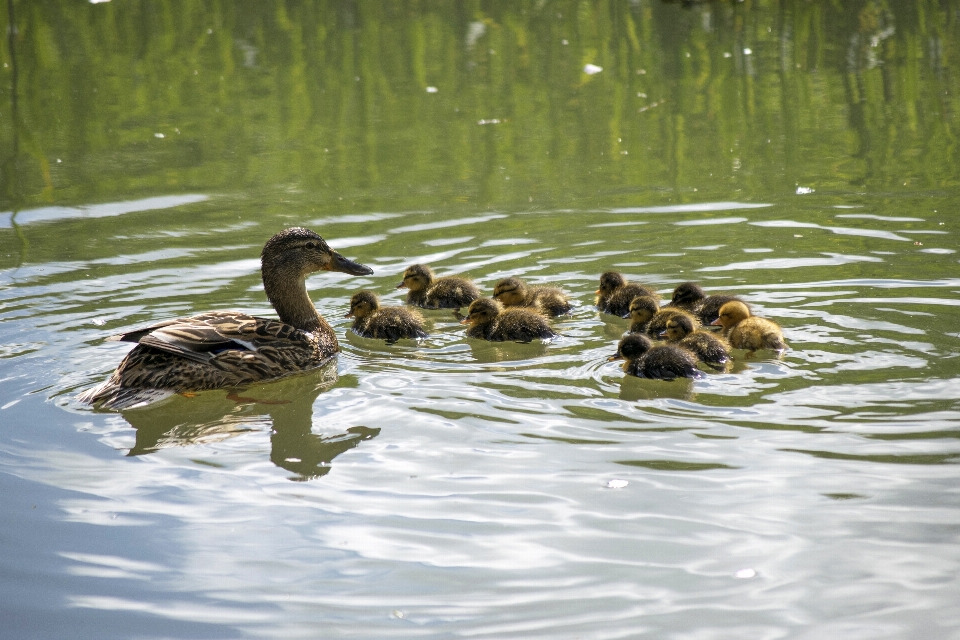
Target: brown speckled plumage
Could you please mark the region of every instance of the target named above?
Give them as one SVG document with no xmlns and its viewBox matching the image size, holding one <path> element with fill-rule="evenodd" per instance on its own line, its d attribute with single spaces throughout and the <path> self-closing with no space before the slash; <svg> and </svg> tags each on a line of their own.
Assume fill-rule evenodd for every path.
<svg viewBox="0 0 960 640">
<path fill-rule="evenodd" d="M 456 276 L 448 276 L 436 278 L 431 268 L 427 265 L 415 264 L 405 270 L 402 281 L 398 284 L 397 288 L 408 288 L 407 303 L 413 305 L 429 309 L 456 309 L 467 306 L 480 297 L 481 293 L 474 283 L 467 279 Z"/>
<path fill-rule="evenodd" d="M 632 321 L 628 333 L 641 333 L 658 340 L 661 334 L 666 328 L 668 322 L 671 318 L 681 315 L 688 317 L 699 327 L 699 322 L 684 311 L 677 309 L 660 309 L 657 298 L 652 296 L 638 296 L 631 301 L 629 309 L 629 317 Z"/>
<path fill-rule="evenodd" d="M 466 331 L 467 337 L 478 338 L 493 341 L 507 341 L 528 342 L 536 338 L 549 339 L 557 336 L 541 313 L 528 309 L 519 307 L 504 309 L 500 303 L 490 298 L 481 298 L 472 302 L 462 323 L 470 325 Z"/>
<path fill-rule="evenodd" d="M 518 278 L 512 277 L 501 280 L 495 287 L 493 297 L 506 307 L 523 307 L 537 309 L 548 315 L 555 316 L 567 314 L 573 309 L 569 299 L 560 289 L 552 287 L 530 286 Z"/>
<path fill-rule="evenodd" d="M 244 385 L 316 367 L 327 361 L 339 351 L 337 339 L 331 327 L 317 312 L 306 291 L 305 277 L 312 272 L 326 270 L 362 275 L 372 274 L 372 269 L 346 259 L 331 249 L 319 235 L 304 228 L 289 228 L 275 235 L 265 244 L 261 257 L 261 272 L 265 291 L 281 319 L 264 318 L 233 311 L 217 311 L 162 322 L 114 336 L 107 340 L 137 343 L 106 382 L 80 395 L 79 400 L 112 409 L 132 408 L 178 393 Z"/>
<path fill-rule="evenodd" d="M 611 271 L 603 273 L 600 279 L 600 285 L 596 293 L 596 303 L 599 311 L 624 317 L 628 314 L 631 301 L 637 296 L 657 296 L 655 291 L 641 284 L 628 282 L 621 273 Z"/>
<path fill-rule="evenodd" d="M 729 351 L 729 344 L 723 338 L 706 331 L 696 329 L 695 320 L 685 314 L 674 316 L 668 321 L 662 337 L 664 337 L 670 342 L 693 353 L 702 362 L 716 369 L 723 369 L 730 360 Z"/>
<path fill-rule="evenodd" d="M 624 359 L 623 369 L 625 373 L 638 377 L 668 380 L 679 378 L 695 378 L 701 376 L 696 366 L 696 358 L 692 353 L 675 345 L 668 344 L 653 346 L 649 338 L 641 334 L 628 334 L 619 342 L 617 352 L 611 359 Z"/>
<path fill-rule="evenodd" d="M 687 282 L 679 285 L 675 288 L 671 300 L 665 307 L 675 307 L 695 315 L 703 325 L 708 325 L 717 319 L 721 307 L 727 302 L 740 300 L 734 296 L 726 295 L 715 295 L 707 296 L 703 289 L 695 282 Z"/>
<path fill-rule="evenodd" d="M 732 347 L 751 351 L 761 349 L 783 350 L 788 348 L 784 340 L 780 327 L 773 321 L 752 315 L 748 306 L 740 301 L 733 301 L 725 304 L 721 307 L 718 318 L 714 323 L 722 326 L 724 334 L 729 341 Z"/>
<path fill-rule="evenodd" d="M 423 318 L 418 312 L 402 307 L 393 306 L 381 307 L 376 295 L 368 290 L 355 293 L 350 302 L 350 311 L 346 316 L 355 318 L 352 328 L 359 336 L 370 338 L 383 339 L 390 343 L 394 342 L 400 339 L 412 339 L 428 337 L 423 325 Z"/>
</svg>

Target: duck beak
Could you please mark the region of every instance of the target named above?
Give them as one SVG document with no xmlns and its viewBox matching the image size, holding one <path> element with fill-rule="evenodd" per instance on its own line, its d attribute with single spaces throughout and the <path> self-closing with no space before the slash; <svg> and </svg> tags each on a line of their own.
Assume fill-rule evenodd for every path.
<svg viewBox="0 0 960 640">
<path fill-rule="evenodd" d="M 349 318 L 353 317 L 353 312 L 351 311 L 344 315 L 345 318 Z"/>
<path fill-rule="evenodd" d="M 344 257 L 335 251 L 331 251 L 332 260 L 325 270 L 330 271 L 336 271 L 346 273 L 352 275 L 369 275 L 373 274 L 373 269 L 369 267 L 350 260 Z"/>
<path fill-rule="evenodd" d="M 467 325 L 471 324 L 471 321 L 469 316 L 468 316 L 460 320 L 459 324 L 463 325 Z"/>
<path fill-rule="evenodd" d="M 618 361 L 623 359 L 623 356 L 618 352 L 607 359 L 608 362 Z"/>
<path fill-rule="evenodd" d="M 621 316 L 624 319 L 629 319 L 631 316 L 631 314 L 629 313 L 626 314 Z"/>
<path fill-rule="evenodd" d="M 667 332 L 665 331 L 663 331 L 658 334 L 659 335 L 657 336 L 662 338 L 667 336 Z"/>
<path fill-rule="evenodd" d="M 601 290 L 599 289 L 595 291 L 596 296 L 601 294 Z"/>
<path fill-rule="evenodd" d="M 401 289 L 406 288 L 405 282 L 403 281 L 401 281 L 396 287 L 396 289 Z"/>
<path fill-rule="evenodd" d="M 719 318 L 716 319 L 709 324 L 712 326 L 721 326 L 721 323 Z"/>
</svg>

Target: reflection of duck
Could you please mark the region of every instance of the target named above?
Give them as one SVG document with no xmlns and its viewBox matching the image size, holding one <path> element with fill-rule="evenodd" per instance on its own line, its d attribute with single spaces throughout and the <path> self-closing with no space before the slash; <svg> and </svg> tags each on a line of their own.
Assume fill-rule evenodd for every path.
<svg viewBox="0 0 960 640">
<path fill-rule="evenodd" d="M 649 338 L 641 334 L 628 334 L 621 339 L 616 353 L 610 360 L 625 359 L 623 369 L 625 373 L 639 377 L 669 380 L 677 378 L 693 378 L 699 376 L 695 358 L 692 353 L 677 346 L 668 344 L 653 346 Z"/>
<path fill-rule="evenodd" d="M 656 292 L 641 284 L 628 282 L 621 273 L 609 271 L 602 274 L 597 292 L 596 304 L 600 311 L 617 315 L 621 317 L 625 316 L 629 311 L 630 302 L 637 296 L 657 296 Z"/>
<path fill-rule="evenodd" d="M 724 334 L 734 348 L 744 349 L 752 351 L 759 349 L 783 350 L 788 348 L 784 340 L 780 327 L 773 321 L 752 315 L 748 306 L 741 301 L 733 301 L 725 304 L 721 307 L 718 319 L 713 324 L 722 326 Z"/>
<path fill-rule="evenodd" d="M 467 337 L 478 338 L 494 341 L 509 341 L 528 342 L 536 338 L 549 339 L 558 335 L 552 330 L 544 316 L 534 311 L 523 308 L 510 308 L 505 310 L 498 301 L 488 298 L 480 298 L 472 303 L 468 310 L 468 314 L 460 323 L 470 325 L 466 331 Z"/>
<path fill-rule="evenodd" d="M 661 336 L 696 355 L 699 360 L 716 369 L 723 369 L 730 359 L 727 342 L 723 339 L 703 330 L 696 330 L 694 324 L 696 320 L 685 314 L 679 314 L 669 320 L 664 331 Z"/>
<path fill-rule="evenodd" d="M 532 307 L 537 308 L 552 316 L 562 315 L 569 313 L 572 307 L 568 298 L 560 289 L 551 287 L 531 287 L 519 278 L 513 277 L 501 280 L 496 286 L 494 290 L 493 298 L 507 307 Z"/>
<path fill-rule="evenodd" d="M 699 328 L 699 322 L 687 313 L 678 309 L 660 309 L 657 298 L 652 296 L 638 296 L 631 301 L 628 316 L 632 322 L 628 333 L 642 333 L 652 338 L 659 338 L 666 327 L 669 319 L 679 316 L 686 316 Z"/>
<path fill-rule="evenodd" d="M 276 320 L 229 311 L 214 311 L 191 317 L 169 320 L 114 336 L 107 339 L 139 343 L 127 355 L 108 381 L 78 396 L 80 400 L 113 409 L 131 408 L 166 398 L 174 393 L 245 385 L 316 367 L 334 356 L 340 349 L 332 329 L 316 310 L 306 290 L 305 277 L 316 270 L 338 271 L 354 275 L 369 275 L 373 269 L 347 259 L 329 247 L 318 234 L 303 228 L 289 228 L 275 235 L 265 244 L 261 256 L 261 270 L 264 288 L 280 319 Z"/>
<path fill-rule="evenodd" d="M 416 264 L 406 268 L 401 282 L 396 288 L 408 288 L 407 303 L 429 309 L 458 309 L 469 304 L 480 297 L 481 293 L 474 283 L 467 279 L 456 276 L 448 276 L 436 278 L 431 268 L 426 265 Z"/>
<path fill-rule="evenodd" d="M 718 316 L 720 308 L 728 302 L 740 300 L 734 296 L 726 295 L 715 295 L 707 296 L 703 289 L 696 282 L 687 282 L 679 285 L 675 288 L 670 303 L 664 306 L 676 307 L 693 314 L 705 325 L 711 324 Z"/>
<path fill-rule="evenodd" d="M 413 339 L 427 337 L 427 334 L 423 327 L 423 317 L 415 311 L 402 307 L 391 306 L 380 307 L 378 297 L 371 291 L 360 291 L 351 298 L 349 311 L 346 317 L 355 317 L 352 328 L 359 336 L 371 338 L 384 339 L 388 342 L 394 342 L 400 339 L 409 338 Z"/>
</svg>

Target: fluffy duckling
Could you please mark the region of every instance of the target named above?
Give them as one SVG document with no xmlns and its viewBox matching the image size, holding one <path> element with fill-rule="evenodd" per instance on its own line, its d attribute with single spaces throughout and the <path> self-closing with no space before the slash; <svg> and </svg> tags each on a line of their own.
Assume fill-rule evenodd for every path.
<svg viewBox="0 0 960 640">
<path fill-rule="evenodd" d="M 505 308 L 498 301 L 488 298 L 481 298 L 470 304 L 467 315 L 460 323 L 470 325 L 465 332 L 468 337 L 477 338 L 493 341 L 507 341 L 528 342 L 536 338 L 549 339 L 557 336 L 541 313 L 525 308 Z"/>
<path fill-rule="evenodd" d="M 396 288 L 408 288 L 407 303 L 429 309 L 457 309 L 470 304 L 481 296 L 479 289 L 469 280 L 455 276 L 448 276 L 436 278 L 429 265 L 415 264 L 406 269 L 401 282 Z"/>
<path fill-rule="evenodd" d="M 428 337 L 423 327 L 423 318 L 418 312 L 396 306 L 381 307 L 377 296 L 372 291 L 360 291 L 351 298 L 349 311 L 345 317 L 354 317 L 352 328 L 360 336 L 369 338 L 384 339 L 389 343 L 405 338 L 414 339 Z"/>
<path fill-rule="evenodd" d="M 640 333 L 645 334 L 652 338 L 658 338 L 665 329 L 669 320 L 674 317 L 685 316 L 691 319 L 699 329 L 699 322 L 687 313 L 678 309 L 660 309 L 657 298 L 653 296 L 639 296 L 631 300 L 628 317 L 632 322 L 628 333 Z"/>
<path fill-rule="evenodd" d="M 542 310 L 546 314 L 553 316 L 568 314 L 572 308 L 569 299 L 560 289 L 551 287 L 531 287 L 519 278 L 511 277 L 502 280 L 495 286 L 493 298 L 506 307 L 531 307 Z"/>
<path fill-rule="evenodd" d="M 659 335 L 670 342 L 695 354 L 699 360 L 716 369 L 723 369 L 730 360 L 728 345 L 725 340 L 706 331 L 694 329 L 696 320 L 686 314 L 678 314 L 668 320 L 665 330 Z"/>
<path fill-rule="evenodd" d="M 625 359 L 623 369 L 625 373 L 639 377 L 668 380 L 679 378 L 694 378 L 700 375 L 696 365 L 696 359 L 692 353 L 675 345 L 668 344 L 653 346 L 649 338 L 641 334 L 628 334 L 621 339 L 616 353 L 610 360 Z"/>
<path fill-rule="evenodd" d="M 723 326 L 723 333 L 733 347 L 753 351 L 759 349 L 783 350 L 788 348 L 784 340 L 781 329 L 776 323 L 770 320 L 752 315 L 748 306 L 741 301 L 732 301 L 723 305 L 719 311 L 719 317 L 711 324 Z"/>
<path fill-rule="evenodd" d="M 596 304 L 600 311 L 624 317 L 629 311 L 630 302 L 637 296 L 657 296 L 656 292 L 649 288 L 638 283 L 629 283 L 622 274 L 614 271 L 609 271 L 602 274 L 599 288 L 596 292 Z"/>
<path fill-rule="evenodd" d="M 734 296 L 726 295 L 715 295 L 707 296 L 703 289 L 696 282 L 686 282 L 679 285 L 674 289 L 671 301 L 667 306 L 676 307 L 693 314 L 705 325 L 712 324 L 718 317 L 720 308 L 728 302 L 740 300 Z"/>
</svg>

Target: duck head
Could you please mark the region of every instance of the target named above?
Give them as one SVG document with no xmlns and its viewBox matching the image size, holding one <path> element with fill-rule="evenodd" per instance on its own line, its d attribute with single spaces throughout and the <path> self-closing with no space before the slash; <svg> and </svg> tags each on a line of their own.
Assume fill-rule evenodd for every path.
<svg viewBox="0 0 960 640">
<path fill-rule="evenodd" d="M 350 310 L 344 317 L 354 317 L 361 319 L 373 314 L 379 309 L 379 301 L 376 295 L 370 291 L 360 291 L 352 296 L 350 303 Z"/>
<path fill-rule="evenodd" d="M 285 278 L 303 278 L 315 271 L 336 271 L 354 275 L 369 275 L 374 272 L 370 267 L 351 261 L 329 247 L 322 237 L 310 230 L 299 227 L 286 229 L 270 238 L 264 246 L 261 256 L 262 273 L 280 273 Z"/>
<path fill-rule="evenodd" d="M 623 275 L 618 272 L 613 271 L 609 271 L 601 274 L 599 288 L 595 293 L 598 295 L 608 295 L 618 288 L 626 284 L 626 280 Z"/>
<path fill-rule="evenodd" d="M 412 291 L 419 291 L 428 288 L 434 278 L 434 274 L 432 270 L 429 266 L 421 264 L 416 264 L 407 268 L 404 273 L 402 281 L 397 285 L 396 289 L 407 288 Z"/>
<path fill-rule="evenodd" d="M 722 326 L 725 332 L 739 323 L 752 315 L 748 306 L 744 303 L 740 301 L 731 301 L 723 305 L 719 311 L 719 317 L 710 324 Z"/>
<path fill-rule="evenodd" d="M 693 332 L 693 323 L 690 317 L 682 314 L 678 314 L 670 319 L 666 325 L 665 331 L 659 333 L 660 337 L 664 337 L 669 341 L 674 342 L 682 339 L 689 334 Z"/>
<path fill-rule="evenodd" d="M 484 324 L 492 321 L 503 311 L 503 307 L 498 301 L 488 298 L 479 298 L 470 304 L 467 315 L 461 320 L 460 324 Z"/>
<path fill-rule="evenodd" d="M 611 361 L 624 359 L 627 360 L 634 360 L 640 357 L 648 351 L 652 346 L 652 342 L 645 336 L 641 334 L 628 334 L 621 339 L 618 345 L 616 354 L 607 360 Z"/>
<path fill-rule="evenodd" d="M 703 289 L 696 282 L 686 282 L 677 286 L 674 290 L 670 304 L 680 306 L 692 306 L 705 299 L 706 295 Z"/>
<path fill-rule="evenodd" d="M 526 284 L 518 278 L 512 277 L 501 280 L 494 289 L 493 298 L 506 306 L 519 305 L 523 303 L 526 298 L 527 290 Z"/>
<path fill-rule="evenodd" d="M 622 317 L 631 319 L 635 323 L 647 323 L 659 310 L 659 302 L 652 296 L 638 296 L 631 301 L 628 313 Z"/>
</svg>

